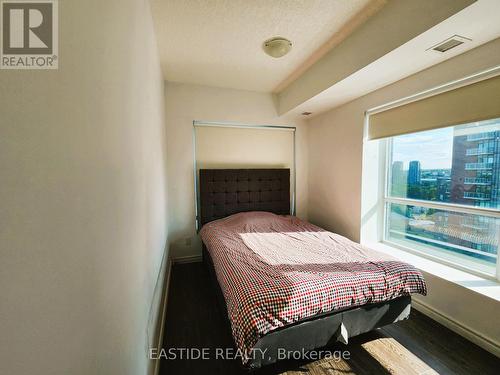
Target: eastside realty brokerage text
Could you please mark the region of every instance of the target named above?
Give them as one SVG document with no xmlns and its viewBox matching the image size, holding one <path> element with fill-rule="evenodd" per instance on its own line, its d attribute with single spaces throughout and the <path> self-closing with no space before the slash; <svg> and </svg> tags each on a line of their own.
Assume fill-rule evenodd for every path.
<svg viewBox="0 0 500 375">
<path fill-rule="evenodd" d="M 175 360 L 209 360 L 213 359 L 220 360 L 246 360 L 272 358 L 268 349 L 253 349 L 247 354 L 238 349 L 228 348 L 172 348 L 164 349 L 150 348 L 149 353 L 149 358 L 154 360 L 158 359 Z M 350 359 L 350 352 L 346 350 L 313 350 L 309 351 L 303 350 L 289 350 L 279 347 L 275 355 L 277 360 L 293 359 L 296 360 L 315 360 L 324 359 L 333 360 L 337 362 Z"/>
</svg>

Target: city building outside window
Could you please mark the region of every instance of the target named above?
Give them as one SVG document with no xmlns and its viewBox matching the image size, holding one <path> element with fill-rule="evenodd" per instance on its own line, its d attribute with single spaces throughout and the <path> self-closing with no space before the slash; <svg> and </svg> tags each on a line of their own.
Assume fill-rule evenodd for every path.
<svg viewBox="0 0 500 375">
<path fill-rule="evenodd" d="M 500 227 L 500 119 L 479 122 L 393 137 L 388 142 L 388 163 L 386 171 L 386 185 L 384 241 L 418 251 L 434 258 L 498 278 L 497 268 Z"/>
</svg>

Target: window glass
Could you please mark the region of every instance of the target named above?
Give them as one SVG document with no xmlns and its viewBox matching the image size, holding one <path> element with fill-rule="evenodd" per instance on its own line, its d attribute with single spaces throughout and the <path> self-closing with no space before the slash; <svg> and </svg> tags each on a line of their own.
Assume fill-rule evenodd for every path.
<svg viewBox="0 0 500 375">
<path fill-rule="evenodd" d="M 393 137 L 392 141 L 389 189 L 389 196 L 491 208 L 500 209 L 500 118 L 476 123 Z"/>
<path fill-rule="evenodd" d="M 386 213 L 385 236 L 386 240 L 468 268 L 495 275 L 500 232 L 500 119 L 496 119 L 394 137 L 389 141 L 390 147 L 388 162 L 388 195 L 386 199 Z"/>
<path fill-rule="evenodd" d="M 386 237 L 390 241 L 463 266 L 495 275 L 500 229 L 500 219 L 480 215 L 468 214 L 418 206 L 388 203 Z"/>
</svg>

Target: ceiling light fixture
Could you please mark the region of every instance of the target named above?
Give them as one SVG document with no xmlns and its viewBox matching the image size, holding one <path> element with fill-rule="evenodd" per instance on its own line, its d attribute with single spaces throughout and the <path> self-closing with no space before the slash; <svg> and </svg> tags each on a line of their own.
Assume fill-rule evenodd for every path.
<svg viewBox="0 0 500 375">
<path fill-rule="evenodd" d="M 262 48 L 267 54 L 275 58 L 279 58 L 284 56 L 290 51 L 292 47 L 292 43 L 288 39 L 281 37 L 275 37 L 265 41 Z"/>
</svg>

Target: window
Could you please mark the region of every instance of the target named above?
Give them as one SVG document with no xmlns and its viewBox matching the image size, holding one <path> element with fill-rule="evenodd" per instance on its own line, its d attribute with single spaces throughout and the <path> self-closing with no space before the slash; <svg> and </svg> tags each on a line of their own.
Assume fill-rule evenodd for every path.
<svg viewBox="0 0 500 375">
<path fill-rule="evenodd" d="M 392 137 L 388 141 L 384 226 L 384 241 L 414 250 L 445 262 L 492 276 L 497 275 L 498 252 L 500 232 L 500 119 L 491 120 Z"/>
</svg>

